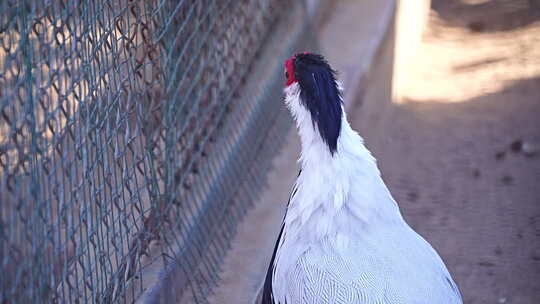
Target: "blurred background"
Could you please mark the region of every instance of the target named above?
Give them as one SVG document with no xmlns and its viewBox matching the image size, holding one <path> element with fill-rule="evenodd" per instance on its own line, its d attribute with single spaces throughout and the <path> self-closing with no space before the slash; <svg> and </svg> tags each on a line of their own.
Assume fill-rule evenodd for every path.
<svg viewBox="0 0 540 304">
<path fill-rule="evenodd" d="M 0 6 L 0 303 L 256 303 L 280 225 L 290 189 L 298 172 L 299 140 L 282 100 L 283 61 L 296 51 L 320 51 L 338 71 L 345 88 L 345 102 L 350 123 L 364 137 L 407 221 L 438 250 L 463 293 L 464 303 L 540 303 L 540 23 L 539 0 L 316 0 L 294 1 L 273 0 L 93 1 L 5 1 Z"/>
</svg>

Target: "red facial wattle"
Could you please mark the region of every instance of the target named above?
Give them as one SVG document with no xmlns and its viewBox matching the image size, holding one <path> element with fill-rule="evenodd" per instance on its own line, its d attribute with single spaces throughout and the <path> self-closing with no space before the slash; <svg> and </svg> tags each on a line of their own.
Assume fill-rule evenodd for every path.
<svg viewBox="0 0 540 304">
<path fill-rule="evenodd" d="M 309 52 L 304 52 L 301 54 L 297 54 L 293 56 L 285 61 L 285 66 L 286 86 L 292 85 L 290 84 L 297 82 L 297 79 L 295 78 L 294 63 L 297 56 L 298 55 L 305 55 L 312 54 Z"/>
<path fill-rule="evenodd" d="M 286 85 L 287 86 L 288 86 L 297 81 L 294 76 L 294 61 L 295 57 L 293 55 L 293 57 L 287 60 L 286 59 L 285 65 Z"/>
</svg>

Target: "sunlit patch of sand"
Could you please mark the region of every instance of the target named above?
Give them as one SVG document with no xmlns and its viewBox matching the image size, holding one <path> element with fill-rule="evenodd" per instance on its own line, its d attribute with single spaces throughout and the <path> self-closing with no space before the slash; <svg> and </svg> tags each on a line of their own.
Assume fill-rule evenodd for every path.
<svg viewBox="0 0 540 304">
<path fill-rule="evenodd" d="M 429 30 L 425 33 L 423 41 L 410 65 L 410 69 L 404 81 L 403 92 L 403 100 L 413 100 L 423 102 L 463 102 L 479 96 L 499 91 L 521 79 L 529 79 L 540 75 L 540 22 L 509 31 L 482 33 L 472 32 L 466 28 L 445 26 L 442 20 L 433 13 Z"/>
</svg>

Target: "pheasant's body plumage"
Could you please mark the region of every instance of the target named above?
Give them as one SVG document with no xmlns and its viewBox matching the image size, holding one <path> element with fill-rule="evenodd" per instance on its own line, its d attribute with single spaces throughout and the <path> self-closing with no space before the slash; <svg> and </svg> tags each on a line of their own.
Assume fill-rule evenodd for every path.
<svg viewBox="0 0 540 304">
<path fill-rule="evenodd" d="M 263 295 L 263 303 L 300 304 L 334 303 L 339 304 L 365 303 L 398 304 L 428 303 L 447 304 L 462 303 L 460 293 L 444 264 L 435 250 L 405 222 L 396 203 L 382 180 L 374 158 L 364 145 L 362 138 L 349 126 L 340 100 L 338 110 L 342 111 L 334 150 L 329 143 L 333 137 L 324 138 L 322 124 L 315 122 L 322 113 L 314 114 L 302 98 L 302 83 L 292 81 L 285 89 L 285 101 L 296 121 L 302 145 L 301 171 L 292 191 L 283 225 L 267 275 Z M 314 86 L 318 92 L 312 95 L 322 99 L 327 95 L 317 82 Z M 314 82 L 317 75 L 313 73 Z"/>
</svg>

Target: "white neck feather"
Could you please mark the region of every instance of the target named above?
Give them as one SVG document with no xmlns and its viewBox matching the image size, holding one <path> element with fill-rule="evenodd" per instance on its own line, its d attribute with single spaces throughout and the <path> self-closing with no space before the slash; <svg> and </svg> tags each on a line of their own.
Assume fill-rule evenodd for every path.
<svg viewBox="0 0 540 304">
<path fill-rule="evenodd" d="M 285 102 L 294 117 L 300 138 L 302 147 L 300 159 L 302 173 L 297 181 L 298 189 L 294 198 L 290 203 L 285 222 L 289 232 L 297 231 L 302 234 L 303 240 L 307 237 L 314 241 L 326 237 L 332 237 L 342 233 L 353 233 L 359 228 L 352 221 L 365 225 L 380 220 L 390 220 L 397 215 L 401 218 L 394 201 L 381 178 L 374 158 L 364 145 L 363 140 L 350 126 L 343 110 L 341 129 L 337 144 L 337 151 L 332 155 L 312 121 L 310 112 L 300 103 L 300 91 L 298 83 L 294 83 L 285 88 Z"/>
<path fill-rule="evenodd" d="M 312 121 L 309 111 L 301 104 L 299 87 L 296 82 L 285 88 L 285 102 L 295 119 L 302 146 L 300 161 L 302 171 L 296 183 L 296 193 L 289 203 L 285 220 L 284 232 L 280 241 L 274 265 L 278 265 L 273 276 L 274 296 L 284 304 L 286 300 L 286 276 L 300 255 L 311 249 L 331 248 L 338 254 L 345 252 L 347 247 L 355 241 L 369 234 L 368 229 L 391 222 L 403 222 L 399 209 L 381 178 L 375 160 L 363 144 L 363 140 L 350 126 L 343 111 L 341 128 L 337 143 L 337 151 L 332 155 Z"/>
<path fill-rule="evenodd" d="M 350 126 L 343 110 L 341 129 L 337 144 L 337 151 L 332 154 L 313 123 L 309 111 L 301 104 L 299 83 L 294 83 L 285 88 L 285 102 L 294 117 L 302 145 L 302 153 L 299 161 L 303 170 L 296 183 L 296 193 L 289 203 L 285 220 L 283 234 L 276 255 L 274 274 L 272 279 L 275 298 L 282 303 L 286 303 L 286 277 L 299 256 L 309 250 L 333 250 L 337 254 L 347 251 L 348 246 L 357 240 L 369 234 L 369 229 L 380 224 L 384 225 L 391 221 L 403 221 L 396 204 L 382 180 L 374 158 L 364 145 L 363 140 Z"/>
</svg>

